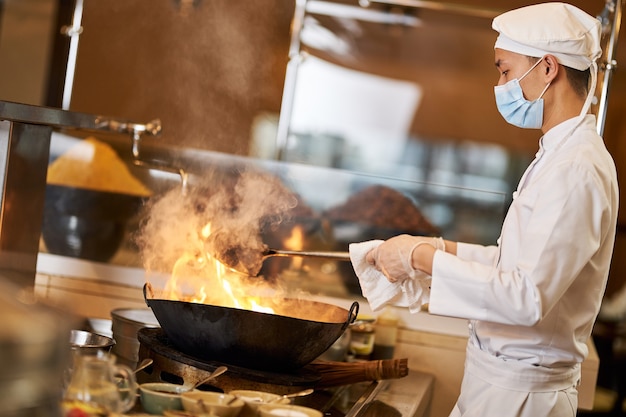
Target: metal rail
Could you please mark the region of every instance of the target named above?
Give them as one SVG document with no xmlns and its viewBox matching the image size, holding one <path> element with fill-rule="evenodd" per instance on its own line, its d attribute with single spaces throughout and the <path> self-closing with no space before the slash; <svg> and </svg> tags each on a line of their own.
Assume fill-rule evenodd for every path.
<svg viewBox="0 0 626 417">
<path fill-rule="evenodd" d="M 161 122 L 157 119 L 145 124 L 117 120 L 113 118 L 52 108 L 5 101 L 0 101 L 0 120 L 5 120 L 36 125 L 43 125 L 63 129 L 78 129 L 124 133 L 132 133 L 136 132 L 145 133 L 156 135 L 161 132 Z"/>
<path fill-rule="evenodd" d="M 296 0 L 294 14 L 291 25 L 291 37 L 288 55 L 289 59 L 287 65 L 281 107 L 277 129 L 275 153 L 275 159 L 282 160 L 287 146 L 295 92 L 295 88 L 299 66 L 302 61 L 302 57 L 300 51 L 300 38 L 304 23 L 304 19 L 306 11 L 307 0 Z"/>
<path fill-rule="evenodd" d="M 61 33 L 69 37 L 70 41 L 65 78 L 62 97 L 62 109 L 69 110 L 70 106 L 74 80 L 78 50 L 79 38 L 83 30 L 81 24 L 83 13 L 83 0 L 76 0 L 72 21 L 71 25 L 66 25 L 61 28 Z"/>
<path fill-rule="evenodd" d="M 368 385 L 364 393 L 359 398 L 351 409 L 346 415 L 345 417 L 356 417 L 365 409 L 367 405 L 371 403 L 380 392 L 385 388 L 388 382 L 384 380 L 382 381 L 372 381 L 372 383 Z"/>
<path fill-rule="evenodd" d="M 617 62 L 615 58 L 617 53 L 617 42 L 620 29 L 622 14 L 622 10 L 625 0 L 606 0 L 605 7 L 598 17 L 602 24 L 604 33 L 610 31 L 608 41 L 602 56 L 603 62 L 599 63 L 599 70 L 603 72 L 602 77 L 602 82 L 598 81 L 598 87 L 596 91 L 600 90 L 597 114 L 597 131 L 602 136 L 604 132 L 608 104 L 609 88 L 613 72 L 617 67 Z"/>
</svg>

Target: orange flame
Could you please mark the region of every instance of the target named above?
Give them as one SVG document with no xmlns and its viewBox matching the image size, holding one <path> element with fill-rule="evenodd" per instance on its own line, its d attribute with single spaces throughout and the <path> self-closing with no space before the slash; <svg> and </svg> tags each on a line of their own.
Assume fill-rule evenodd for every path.
<svg viewBox="0 0 626 417">
<path fill-rule="evenodd" d="M 274 309 L 261 305 L 261 297 L 246 296 L 250 289 L 243 281 L 243 277 L 223 264 L 202 248 L 202 250 L 190 251 L 180 256 L 174 264 L 171 275 L 166 284 L 163 293 L 165 299 L 176 300 L 238 308 L 269 313 L 274 313 Z M 206 241 L 211 233 L 211 223 L 203 227 L 199 233 L 201 243 Z"/>
<path fill-rule="evenodd" d="M 292 228 L 290 236 L 284 240 L 284 244 L 287 249 L 291 250 L 298 251 L 303 249 L 304 234 L 303 227 L 297 225 Z M 303 258 L 299 257 L 292 257 L 290 268 L 293 270 L 301 270 L 303 263 Z"/>
<path fill-rule="evenodd" d="M 302 226 L 296 224 L 292 229 L 290 236 L 284 241 L 285 247 L 291 250 L 302 250 L 303 246 L 304 236 L 304 232 Z"/>
</svg>

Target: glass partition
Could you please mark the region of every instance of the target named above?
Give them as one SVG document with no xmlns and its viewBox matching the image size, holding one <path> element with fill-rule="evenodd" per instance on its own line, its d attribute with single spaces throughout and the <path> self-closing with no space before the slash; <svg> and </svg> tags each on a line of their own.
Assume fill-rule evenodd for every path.
<svg viewBox="0 0 626 417">
<path fill-rule="evenodd" d="M 155 215 L 155 202 L 170 198 L 168 216 L 159 227 L 165 235 L 164 241 L 179 239 L 190 241 L 181 222 L 194 221 L 195 209 L 213 204 L 213 194 L 220 190 L 236 199 L 243 195 L 247 201 L 240 204 L 250 216 L 226 225 L 216 225 L 230 232 L 250 230 L 251 235 L 258 232 L 263 243 L 273 249 L 316 251 L 347 251 L 350 243 L 376 239 L 385 239 L 400 233 L 435 236 L 476 243 L 492 244 L 496 241 L 507 205 L 507 196 L 504 192 L 469 187 L 461 180 L 451 185 L 414 179 L 393 177 L 293 162 L 252 158 L 199 150 L 145 147 L 145 156 L 177 167 L 186 173 L 188 182 L 184 188 L 179 176 L 169 172 L 132 166 L 129 138 L 103 136 L 86 140 L 61 134 L 53 134 L 42 244 L 42 252 L 119 265 L 143 268 L 147 258 L 137 242 L 141 240 L 145 222 Z M 349 262 L 324 259 L 293 257 L 274 257 L 264 261 L 260 274 L 263 278 L 287 277 L 304 289 L 329 295 L 361 294 L 359 285 Z M 283 187 L 295 198 L 270 223 L 257 229 L 257 221 L 262 221 L 265 207 L 275 203 L 275 190 Z M 87 164 L 90 168 L 82 171 L 83 183 L 62 183 L 62 164 Z M 191 212 L 176 208 L 176 204 L 195 192 L 200 197 Z M 242 186 L 245 173 L 259 178 L 253 187 L 240 194 L 234 190 Z M 89 179 L 91 171 L 103 166 L 103 159 L 105 168 Z M 165 266 L 160 272 L 167 274 L 174 263 Z"/>
</svg>

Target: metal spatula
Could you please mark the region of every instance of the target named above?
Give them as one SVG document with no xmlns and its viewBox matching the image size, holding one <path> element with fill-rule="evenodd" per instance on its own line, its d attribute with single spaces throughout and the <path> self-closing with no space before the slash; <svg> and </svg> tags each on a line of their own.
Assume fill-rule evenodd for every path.
<svg viewBox="0 0 626 417">
<path fill-rule="evenodd" d="M 252 253 L 248 252 L 244 254 L 231 252 L 223 254 L 219 257 L 221 262 L 238 272 L 252 276 L 257 276 L 261 269 L 263 261 L 268 258 L 277 256 L 284 257 L 310 257 L 332 259 L 342 261 L 350 261 L 349 252 L 325 251 L 298 251 L 273 249 L 269 248 L 262 251 Z"/>
</svg>

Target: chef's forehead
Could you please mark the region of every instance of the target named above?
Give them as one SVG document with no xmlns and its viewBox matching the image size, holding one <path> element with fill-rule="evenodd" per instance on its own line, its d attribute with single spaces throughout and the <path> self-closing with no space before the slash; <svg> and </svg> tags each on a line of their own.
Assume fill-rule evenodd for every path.
<svg viewBox="0 0 626 417">
<path fill-rule="evenodd" d="M 581 70 L 587 69 L 601 54 L 600 42 L 601 26 L 598 20 L 580 9 L 565 3 L 543 3 L 515 9 L 497 16 L 493 21 L 492 26 L 499 34 L 494 47 L 529 56 L 541 57 L 547 54 L 553 54 L 562 65 Z"/>
<path fill-rule="evenodd" d="M 514 65 L 520 63 L 528 64 L 528 55 L 519 54 L 505 49 L 495 48 L 494 51 L 494 63 L 497 68 L 500 68 L 500 66 L 507 66 Z"/>
</svg>

